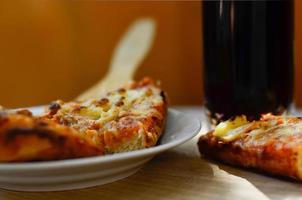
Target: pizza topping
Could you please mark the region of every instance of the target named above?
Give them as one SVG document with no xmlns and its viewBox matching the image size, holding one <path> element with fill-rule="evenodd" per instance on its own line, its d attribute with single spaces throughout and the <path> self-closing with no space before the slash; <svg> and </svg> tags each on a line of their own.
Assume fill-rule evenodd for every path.
<svg viewBox="0 0 302 200">
<path fill-rule="evenodd" d="M 103 98 L 95 102 L 95 105 L 98 106 L 104 106 L 108 104 L 109 102 L 110 101 L 106 98 Z"/>
<path fill-rule="evenodd" d="M 118 89 L 118 93 L 121 94 L 123 94 L 127 91 L 123 88 L 119 88 L 121 89 Z"/>
<path fill-rule="evenodd" d="M 201 153 L 208 157 L 218 160 L 224 161 L 226 163 L 251 168 L 249 167 L 255 168 L 268 173 L 292 177 L 302 180 L 302 118 L 282 115 L 277 116 L 270 114 L 264 114 L 260 120 L 248 122 L 248 123 L 232 129 L 227 130 L 232 120 L 228 120 L 218 127 L 218 131 L 222 131 L 222 135 L 214 134 L 214 130 L 200 137 L 198 145 Z"/>
<path fill-rule="evenodd" d="M 64 124 L 81 131 L 85 131 L 93 129 L 102 132 L 113 125 L 113 121 L 117 123 L 124 117 L 130 116 L 135 124 L 141 120 L 150 116 L 155 116 L 159 119 L 163 118 L 159 112 L 157 106 L 165 103 L 164 93 L 153 83 L 146 79 L 143 82 L 138 84 L 134 83 L 128 87 L 123 88 L 107 93 L 107 95 L 100 99 L 92 99 L 82 102 L 77 102 L 59 103 L 60 109 L 55 113 L 50 110 L 53 119 L 58 122 Z"/>
<path fill-rule="evenodd" d="M 51 103 L 49 107 L 50 113 L 52 115 L 56 114 L 59 109 L 61 109 L 61 107 L 59 103 L 55 102 L 54 102 L 52 103 Z"/>
<path fill-rule="evenodd" d="M 221 139 L 225 141 L 232 141 L 236 139 L 242 135 L 245 131 L 245 129 L 249 128 L 250 124 L 247 124 L 240 126 L 234 129 L 232 129 L 227 132 L 224 135 L 220 136 Z"/>
<path fill-rule="evenodd" d="M 237 129 L 236 131 L 236 128 L 249 123 L 245 116 L 238 116 L 233 119 L 233 120 L 231 119 L 224 122 L 219 123 L 216 128 L 213 134 L 219 138 L 228 140 L 233 139 L 239 136 L 240 131 L 239 130 L 241 129 Z"/>
<path fill-rule="evenodd" d="M 115 153 L 135 150 L 149 147 L 155 145 L 159 138 L 163 129 L 167 106 L 163 93 L 160 88 L 150 79 L 145 79 L 140 82 L 134 82 L 130 85 L 107 94 L 100 98 L 81 101 L 64 102 L 59 100 L 50 104 L 46 112 L 38 116 L 33 116 L 29 111 L 25 110 L 14 111 L 0 110 L 0 130 L 2 137 L 0 139 L 0 161 L 16 161 L 49 160 L 71 158 L 87 156 L 102 155 L 105 153 Z"/>
<path fill-rule="evenodd" d="M 114 104 L 119 107 L 124 105 L 124 104 L 123 100 L 120 100 L 116 103 Z"/>
<path fill-rule="evenodd" d="M 252 137 L 253 139 L 258 140 L 265 138 L 269 133 L 273 131 L 277 137 L 282 137 L 286 135 L 294 134 L 302 130 L 296 130 L 296 126 L 299 119 L 295 117 L 281 116 L 276 116 L 269 113 L 269 114 L 262 115 L 261 119 L 257 121 L 253 121 L 251 122 L 247 121 L 246 116 L 238 116 L 233 119 L 228 120 L 217 125 L 216 129 L 214 130 L 213 135 L 219 139 L 228 142 L 233 141 L 245 135 L 248 137 Z M 299 122 L 297 127 L 300 127 Z"/>
<path fill-rule="evenodd" d="M 166 95 L 164 91 L 162 91 L 161 90 L 160 95 L 163 99 L 164 102 L 167 103 L 167 100 Z"/>
<path fill-rule="evenodd" d="M 270 113 L 266 113 L 268 114 L 263 114 L 260 120 L 260 121 L 264 122 L 268 122 L 273 125 L 281 124 L 285 123 L 285 124 L 287 123 L 287 119 L 286 115 L 278 116 L 273 115 Z"/>
<path fill-rule="evenodd" d="M 20 109 L 22 110 L 17 110 L 17 112 L 15 113 L 20 114 L 26 116 L 27 116 L 31 117 L 32 115 L 32 114 L 29 110 L 25 109 Z"/>
<path fill-rule="evenodd" d="M 57 110 L 61 108 L 60 104 L 56 102 L 52 102 L 49 107 L 50 110 Z"/>
</svg>

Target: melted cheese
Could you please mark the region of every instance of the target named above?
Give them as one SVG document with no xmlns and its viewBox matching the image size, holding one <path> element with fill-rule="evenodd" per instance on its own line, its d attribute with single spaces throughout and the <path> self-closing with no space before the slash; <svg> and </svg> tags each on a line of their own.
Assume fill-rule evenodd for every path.
<svg viewBox="0 0 302 200">
<path fill-rule="evenodd" d="M 72 125 L 74 121 L 78 129 L 85 130 L 87 126 L 88 128 L 93 124 L 97 125 L 100 127 L 106 127 L 106 123 L 111 122 L 116 120 L 120 117 L 126 115 L 131 115 L 135 118 L 136 117 L 145 117 L 150 114 L 153 114 L 157 112 L 153 107 L 162 103 L 163 99 L 159 92 L 161 92 L 159 88 L 151 86 L 139 88 L 132 89 L 128 89 L 123 91 L 117 90 L 109 93 L 103 97 L 104 101 L 99 103 L 101 99 L 91 99 L 87 101 L 80 103 L 68 103 L 61 105 L 62 109 L 56 115 L 63 118 L 71 123 Z"/>
<path fill-rule="evenodd" d="M 244 130 L 250 126 L 250 124 L 246 124 L 241 126 L 240 126 L 234 129 L 232 129 L 228 131 L 222 136 L 220 136 L 222 140 L 223 139 L 225 141 L 232 141 L 240 137 L 241 135 L 244 131 Z"/>
<path fill-rule="evenodd" d="M 227 142 L 232 141 L 238 138 L 244 133 L 249 130 L 249 135 L 254 138 L 256 138 L 260 137 L 274 127 L 275 131 L 275 135 L 280 136 L 284 134 L 285 135 L 291 134 L 295 132 L 288 124 L 287 119 L 284 119 L 284 117 L 278 117 L 271 115 L 267 115 L 262 118 L 262 119 L 258 121 L 248 122 L 245 116 L 236 117 L 234 120 L 228 120 L 219 124 L 218 125 L 214 131 L 213 135 L 217 137 L 222 140 L 227 141 Z"/>
<path fill-rule="evenodd" d="M 247 120 L 245 116 L 238 116 L 233 120 L 228 120 L 224 122 L 219 123 L 214 131 L 214 136 L 218 137 L 224 140 L 229 141 L 236 139 L 237 137 L 241 135 L 239 134 L 247 127 L 243 125 L 248 125 L 249 122 Z"/>
<path fill-rule="evenodd" d="M 93 120 L 100 118 L 101 116 L 102 110 L 101 108 L 93 107 L 89 107 L 91 108 L 84 107 L 86 108 L 82 108 L 80 111 L 79 115 L 84 116 L 82 117 L 87 117 L 91 119 L 95 119 Z"/>
</svg>

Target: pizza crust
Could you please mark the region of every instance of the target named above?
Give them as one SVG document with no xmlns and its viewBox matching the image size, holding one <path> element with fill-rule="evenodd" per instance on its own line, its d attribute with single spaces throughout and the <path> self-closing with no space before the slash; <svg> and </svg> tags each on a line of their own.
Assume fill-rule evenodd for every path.
<svg viewBox="0 0 302 200">
<path fill-rule="evenodd" d="M 26 110 L 22 110 L 15 113 L 3 111 L 0 121 L 0 162 L 11 162 L 41 160 L 53 160 L 109 154 L 136 150 L 151 147 L 156 144 L 162 133 L 167 111 L 167 104 L 166 97 L 159 85 L 149 78 L 146 78 L 139 82 L 134 82 L 120 89 L 110 92 L 106 95 L 98 99 L 91 99 L 81 102 L 64 102 L 60 100 L 52 103 L 44 114 L 38 117 L 32 116 L 30 112 Z"/>
<path fill-rule="evenodd" d="M 103 147 L 95 144 L 88 138 L 83 137 L 73 129 L 55 123 L 51 121 L 31 117 L 20 114 L 2 114 L 0 117 L 0 161 L 3 162 L 29 161 L 50 160 L 55 160 L 90 156 L 103 155 L 104 151 Z"/>
<path fill-rule="evenodd" d="M 198 142 L 199 150 L 206 158 L 214 159 L 229 164 L 242 167 L 251 168 L 273 175 L 283 176 L 292 178 L 302 180 L 302 120 L 298 118 L 288 118 L 286 123 L 278 124 L 266 129 L 256 128 L 247 132 L 243 131 L 239 137 L 231 141 L 225 141 L 215 135 L 213 130 L 205 135 L 201 136 Z M 252 131 L 258 131 L 256 134 Z"/>
</svg>

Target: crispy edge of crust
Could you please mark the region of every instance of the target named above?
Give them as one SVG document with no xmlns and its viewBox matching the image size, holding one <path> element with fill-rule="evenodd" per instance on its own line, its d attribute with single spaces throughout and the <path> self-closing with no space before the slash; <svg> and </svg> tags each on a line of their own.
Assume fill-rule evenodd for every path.
<svg viewBox="0 0 302 200">
<path fill-rule="evenodd" d="M 157 111 L 157 113 L 149 116 L 145 119 L 147 121 L 145 122 L 141 122 L 143 123 L 143 127 L 146 133 L 146 138 L 145 142 L 146 146 L 144 147 L 150 147 L 156 145 L 164 130 L 166 122 L 167 114 L 167 103 L 165 98 L 166 97 L 161 95 L 163 99 L 163 102 L 159 105 L 157 105 L 154 107 Z"/>
<path fill-rule="evenodd" d="M 29 161 L 52 160 L 58 160 L 63 159 L 85 157 L 99 155 L 103 155 L 103 147 L 95 144 L 83 137 L 78 136 L 76 131 L 68 127 L 60 125 L 44 119 L 40 119 L 18 114 L 9 114 L 0 116 L 0 162 L 12 162 Z"/>
<path fill-rule="evenodd" d="M 42 160 L 54 160 L 70 158 L 93 156 L 94 155 L 101 155 L 106 152 L 105 146 L 109 147 L 111 153 L 115 153 L 146 148 L 156 145 L 162 133 L 164 128 L 167 110 L 167 100 L 166 95 L 156 83 L 151 78 L 145 78 L 141 81 L 133 83 L 124 89 L 138 89 L 136 88 L 151 86 L 159 89 L 162 102 L 154 106 L 157 111 L 149 115 L 135 123 L 131 122 L 131 117 L 122 121 L 118 122 L 120 127 L 118 136 L 117 134 L 110 132 L 104 133 L 99 139 L 98 145 L 97 147 L 82 137 L 78 137 L 77 135 L 87 135 L 84 133 L 80 133 L 65 125 L 61 125 L 51 120 L 51 116 L 55 114 L 60 108 L 60 104 L 56 103 L 51 104 L 48 113 L 40 119 L 42 119 L 48 123 L 48 129 L 33 125 L 29 128 L 24 124 L 19 126 L 10 120 L 12 128 L 5 130 L 0 124 L 0 130 L 2 129 L 3 133 L 0 132 L 0 144 L 3 148 L 2 155 L 0 152 L 0 162 L 19 161 Z M 20 147 L 20 144 L 27 144 L 29 143 L 36 148 L 32 149 L 26 149 L 27 154 L 22 154 L 12 150 Z M 5 146 L 1 139 L 1 134 L 14 139 L 10 139 L 10 143 L 14 143 L 15 145 Z M 135 147 L 135 145 L 126 150 L 122 147 L 130 143 L 132 143 L 139 139 L 140 140 Z M 60 131 L 53 127 L 60 127 L 65 129 L 64 131 Z M 5 156 L 14 151 L 15 156 Z M 34 123 L 35 119 L 30 115 L 32 121 L 30 124 Z"/>
<path fill-rule="evenodd" d="M 245 148 L 243 143 L 238 144 L 234 144 L 237 140 L 230 142 L 225 142 L 218 139 L 213 135 L 213 130 L 205 135 L 203 135 L 199 138 L 198 145 L 200 153 L 206 158 L 221 161 L 224 163 L 236 166 L 253 169 L 257 171 L 267 173 L 271 175 L 275 175 L 283 177 L 289 177 L 298 180 L 302 180 L 302 147 L 297 147 L 290 149 L 287 148 L 279 149 L 274 148 L 273 145 L 261 146 L 256 145 L 251 148 Z"/>
<path fill-rule="evenodd" d="M 160 82 L 155 82 L 152 78 L 148 77 L 144 77 L 142 80 L 131 85 L 130 88 L 136 88 L 143 87 L 149 85 L 153 86 L 159 89 L 160 91 L 160 95 L 162 99 L 162 102 L 158 105 L 153 105 L 153 108 L 156 109 L 157 113 L 152 115 L 150 115 L 142 121 L 144 131 L 145 139 L 145 148 L 151 147 L 156 145 L 162 134 L 164 130 L 166 122 L 167 115 L 168 101 L 167 94 L 162 90 L 160 86 L 161 86 Z"/>
<path fill-rule="evenodd" d="M 138 139 L 142 141 L 135 144 L 139 145 L 132 148 L 126 150 L 131 151 L 139 149 L 148 148 L 156 145 L 162 134 L 164 130 L 166 121 L 167 113 L 168 101 L 166 93 L 161 89 L 160 84 L 155 82 L 154 80 L 149 77 L 144 77 L 141 81 L 133 82 L 123 88 L 126 89 L 135 89 L 143 87 L 151 86 L 155 87 L 160 90 L 160 95 L 162 98 L 162 102 L 157 105 L 153 105 L 149 109 L 153 108 L 157 111 L 151 115 L 149 115 L 139 121 L 141 123 L 132 123 L 131 117 L 127 118 L 123 121 L 118 122 L 119 131 L 118 138 L 111 133 L 104 133 L 104 146 L 109 147 L 109 153 L 113 153 L 124 152 L 119 150 L 123 143 L 134 143 Z M 124 122 L 129 120 L 131 123 Z M 126 139 L 129 141 L 122 141 Z"/>
<path fill-rule="evenodd" d="M 134 89 L 138 89 L 144 87 L 153 87 L 157 88 L 162 99 L 162 102 L 156 105 L 151 105 L 150 109 L 155 109 L 155 112 L 137 121 L 131 119 L 131 115 L 124 117 L 117 122 L 118 131 L 116 132 L 105 131 L 104 133 L 97 137 L 100 143 L 103 144 L 105 153 L 107 154 L 129 151 L 151 147 L 155 145 L 158 141 L 164 129 L 167 113 L 167 109 L 168 101 L 166 93 L 161 89 L 160 84 L 156 82 L 152 79 L 147 76 L 140 81 L 130 83 L 124 87 L 117 90 L 122 92 L 124 90 Z M 51 119 L 57 112 L 61 108 L 60 103 L 64 103 L 59 101 L 59 103 L 54 102 L 50 106 L 48 112 L 44 117 Z"/>
<path fill-rule="evenodd" d="M 161 95 L 163 99 L 162 103 L 154 106 L 156 112 L 145 117 L 139 120 L 134 120 L 131 116 L 127 116 L 122 118 L 117 122 L 118 134 L 110 132 L 105 132 L 103 135 L 103 142 L 107 152 L 105 153 L 115 153 L 127 151 L 131 151 L 151 147 L 156 145 L 158 141 L 161 136 L 164 129 L 167 115 L 167 104 L 166 97 L 162 91 Z M 127 149 L 124 148 L 125 146 L 135 144 Z"/>
</svg>

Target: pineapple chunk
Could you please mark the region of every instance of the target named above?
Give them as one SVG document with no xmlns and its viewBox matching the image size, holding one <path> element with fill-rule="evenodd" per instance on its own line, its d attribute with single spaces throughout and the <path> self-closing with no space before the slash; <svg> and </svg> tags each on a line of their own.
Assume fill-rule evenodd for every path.
<svg viewBox="0 0 302 200">
<path fill-rule="evenodd" d="M 214 133 L 214 136 L 221 138 L 228 141 L 231 140 L 232 140 L 239 136 L 240 131 L 242 126 L 247 124 L 250 122 L 245 118 L 247 117 L 243 115 L 241 116 L 234 117 L 236 118 L 232 120 L 228 120 L 224 122 L 219 123 L 215 129 L 213 135 Z"/>
</svg>

